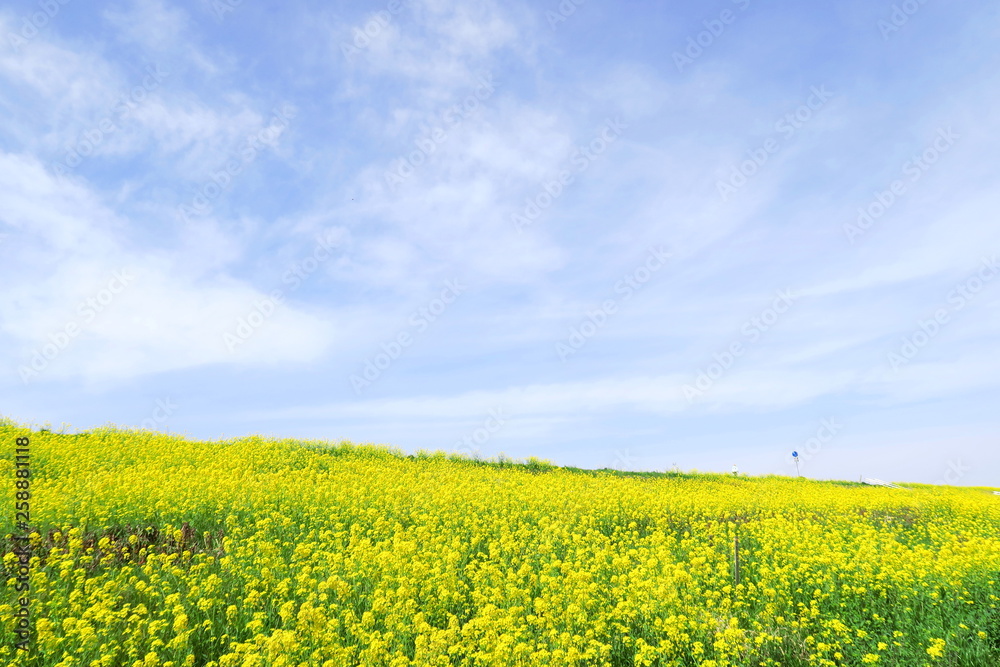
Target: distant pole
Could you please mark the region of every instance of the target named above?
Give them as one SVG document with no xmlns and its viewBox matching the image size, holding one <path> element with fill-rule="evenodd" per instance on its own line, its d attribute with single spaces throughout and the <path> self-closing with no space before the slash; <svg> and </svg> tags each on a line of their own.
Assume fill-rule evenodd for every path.
<svg viewBox="0 0 1000 667">
<path fill-rule="evenodd" d="M 793 453 L 792 453 L 796 467 L 796 469 L 797 477 L 801 476 L 799 472 L 799 460 L 798 453 L 797 451 L 793 451 Z"/>
</svg>

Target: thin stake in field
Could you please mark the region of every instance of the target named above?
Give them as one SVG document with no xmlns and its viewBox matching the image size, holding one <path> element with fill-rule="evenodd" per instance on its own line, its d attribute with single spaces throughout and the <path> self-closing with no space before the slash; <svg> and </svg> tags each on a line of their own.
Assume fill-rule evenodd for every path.
<svg viewBox="0 0 1000 667">
<path fill-rule="evenodd" d="M 739 543 L 738 534 L 734 538 L 734 547 L 733 570 L 734 587 L 740 585 L 740 564 Z"/>
</svg>

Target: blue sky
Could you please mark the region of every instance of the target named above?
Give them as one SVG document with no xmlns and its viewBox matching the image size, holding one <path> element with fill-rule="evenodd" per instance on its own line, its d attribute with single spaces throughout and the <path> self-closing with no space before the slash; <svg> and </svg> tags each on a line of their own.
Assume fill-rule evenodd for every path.
<svg viewBox="0 0 1000 667">
<path fill-rule="evenodd" d="M 1000 365 L 1000 187 L 1000 15 L 994 2 L 847 2 L 525 3 L 427 1 L 355 3 L 131 0 L 7 2 L 0 10 L 0 337 L 2 414 L 20 421 L 83 429 L 112 422 L 213 438 L 259 433 L 517 457 L 538 456 L 565 465 L 643 470 L 688 469 L 794 474 L 789 452 L 798 450 L 804 475 L 1000 486 L 997 438 Z"/>
</svg>

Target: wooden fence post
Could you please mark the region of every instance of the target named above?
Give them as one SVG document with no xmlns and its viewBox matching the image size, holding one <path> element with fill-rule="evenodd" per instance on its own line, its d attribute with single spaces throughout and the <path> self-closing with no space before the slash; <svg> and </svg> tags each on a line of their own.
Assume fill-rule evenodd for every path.
<svg viewBox="0 0 1000 667">
<path fill-rule="evenodd" d="M 740 582 L 740 562 L 739 545 L 738 534 L 734 538 L 734 551 L 733 572 L 734 586 L 738 586 Z"/>
</svg>

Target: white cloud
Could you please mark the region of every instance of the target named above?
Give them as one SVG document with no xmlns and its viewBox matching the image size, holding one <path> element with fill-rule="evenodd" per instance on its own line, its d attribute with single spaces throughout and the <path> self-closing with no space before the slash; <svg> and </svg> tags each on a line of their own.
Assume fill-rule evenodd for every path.
<svg viewBox="0 0 1000 667">
<path fill-rule="evenodd" d="M 126 9 L 108 9 L 104 11 L 104 16 L 119 32 L 123 39 L 137 43 L 152 51 L 162 51 L 171 49 L 184 42 L 183 37 L 190 34 L 189 24 L 190 19 L 186 12 L 161 0 L 133 0 Z"/>
<path fill-rule="evenodd" d="M 1 329 L 19 344 L 6 350 L 5 361 L 10 368 L 28 363 L 32 353 L 50 341 L 50 336 L 67 330 L 67 325 L 76 325 L 80 332 L 39 377 L 75 377 L 124 380 L 138 375 L 215 363 L 272 364 L 313 360 L 323 354 L 335 339 L 335 330 L 322 315 L 305 312 L 287 303 L 277 308 L 245 342 L 227 347 L 223 334 L 236 332 L 239 319 L 246 319 L 267 294 L 226 275 L 226 255 L 217 256 L 210 266 L 159 250 L 130 247 L 123 237 L 123 226 L 130 222 L 112 212 L 101 198 L 79 183 L 52 177 L 35 158 L 0 152 L 0 221 L 14 229 L 6 249 L 29 248 L 28 252 L 16 254 L 2 269 L 9 286 L 0 296 Z M 100 307 L 82 305 L 95 298 Z M 109 289 L 115 275 L 123 276 Z"/>
<path fill-rule="evenodd" d="M 433 101 L 448 97 L 446 92 L 473 82 L 479 73 L 476 66 L 485 62 L 499 50 L 513 45 L 521 36 L 499 6 L 492 2 L 470 5 L 447 0 L 414 3 L 394 16 L 382 9 L 381 19 L 376 11 L 363 17 L 356 25 L 339 25 L 334 28 L 336 38 L 333 43 L 334 57 L 342 58 L 342 43 L 354 45 L 353 29 L 363 30 L 370 25 L 368 42 L 361 41 L 362 49 L 351 56 L 351 63 L 364 67 L 369 73 L 405 77 L 424 89 L 424 96 Z"/>
<path fill-rule="evenodd" d="M 853 381 L 853 373 L 845 372 L 823 375 L 783 370 L 736 372 L 716 384 L 692 405 L 685 397 L 681 386 L 693 383 L 694 378 L 680 374 L 620 378 L 608 377 L 585 381 L 526 385 L 493 390 L 477 390 L 449 396 L 418 396 L 394 399 L 376 399 L 331 404 L 326 406 L 291 408 L 268 413 L 267 417 L 284 419 L 313 418 L 336 415 L 348 418 L 378 418 L 381 414 L 402 418 L 442 419 L 453 420 L 477 414 L 495 405 L 508 406 L 511 412 L 519 417 L 542 416 L 563 420 L 599 413 L 637 412 L 658 415 L 678 414 L 690 411 L 700 413 L 724 408 L 729 410 L 764 409 L 775 410 L 790 407 L 843 389 Z"/>
</svg>

